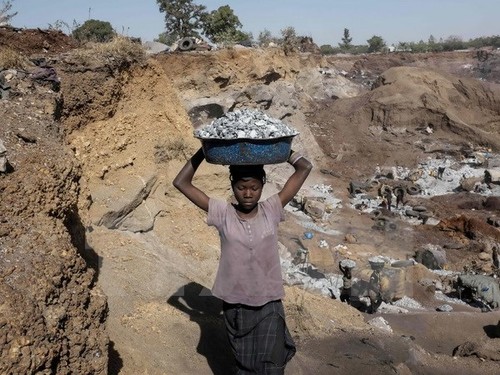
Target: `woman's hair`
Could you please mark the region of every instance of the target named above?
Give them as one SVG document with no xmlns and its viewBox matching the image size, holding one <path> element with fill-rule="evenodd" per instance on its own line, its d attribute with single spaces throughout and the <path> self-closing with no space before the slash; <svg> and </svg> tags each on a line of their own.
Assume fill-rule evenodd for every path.
<svg viewBox="0 0 500 375">
<path fill-rule="evenodd" d="M 229 168 L 231 185 L 233 186 L 237 181 L 242 179 L 249 178 L 254 178 L 260 180 L 264 186 L 266 179 L 266 174 L 263 165 L 231 165 Z"/>
</svg>

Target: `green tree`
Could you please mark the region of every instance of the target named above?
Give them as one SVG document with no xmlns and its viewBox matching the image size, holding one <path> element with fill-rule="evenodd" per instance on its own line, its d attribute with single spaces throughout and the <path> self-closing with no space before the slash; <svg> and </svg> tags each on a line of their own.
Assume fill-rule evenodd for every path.
<svg viewBox="0 0 500 375">
<path fill-rule="evenodd" d="M 320 46 L 320 50 L 322 54 L 327 55 L 334 54 L 335 52 L 334 48 L 331 45 L 327 44 L 326 45 L 322 45 Z"/>
<path fill-rule="evenodd" d="M 275 38 L 272 35 L 271 31 L 267 30 L 269 29 L 265 29 L 259 33 L 257 41 L 259 45 L 260 46 L 267 47 L 271 42 L 275 42 Z"/>
<path fill-rule="evenodd" d="M 290 26 L 287 27 L 281 30 L 282 40 L 282 46 L 285 53 L 285 55 L 287 55 L 298 50 L 299 44 L 299 39 L 296 34 L 295 28 Z"/>
<path fill-rule="evenodd" d="M 374 35 L 368 41 L 367 39 L 368 45 L 368 52 L 378 52 L 382 51 L 385 46 L 386 48 L 386 44 L 382 37 Z"/>
<path fill-rule="evenodd" d="M 178 39 L 177 37 L 169 35 L 165 32 L 163 32 L 158 35 L 158 37 L 153 41 L 159 42 L 165 44 L 169 46 L 175 43 Z"/>
<path fill-rule="evenodd" d="M 218 8 L 218 9 L 207 14 L 203 18 L 203 26 L 204 34 L 210 39 L 218 43 L 227 41 L 232 42 L 239 42 L 248 39 L 248 35 L 241 31 L 242 24 L 229 6 L 225 5 Z"/>
<path fill-rule="evenodd" d="M 344 27 L 344 31 L 342 39 L 342 43 L 339 43 L 339 47 L 346 50 L 350 49 L 352 46 L 351 41 L 352 43 L 352 37 L 350 37 L 350 33 L 349 29 L 345 28 Z"/>
<path fill-rule="evenodd" d="M 411 43 L 407 42 L 399 42 L 396 48 L 398 50 L 396 51 L 406 52 L 410 52 L 412 51 L 411 47 Z"/>
<path fill-rule="evenodd" d="M 465 43 L 460 36 L 449 36 L 442 44 L 444 52 L 445 51 L 451 51 L 463 49 L 467 48 Z"/>
<path fill-rule="evenodd" d="M 17 15 L 18 12 L 10 13 L 9 13 L 12 7 L 12 1 L 8 0 L 9 1 L 4 1 L 2 2 L 2 6 L 0 8 L 0 25 L 8 25 L 10 21 L 13 17 Z"/>
<path fill-rule="evenodd" d="M 99 20 L 91 19 L 86 21 L 72 32 L 72 36 L 76 39 L 81 42 L 85 42 L 89 41 L 96 42 L 107 42 L 111 40 L 116 34 L 112 26 L 109 22 Z"/>
<path fill-rule="evenodd" d="M 205 6 L 196 4 L 191 0 L 157 0 L 160 12 L 165 13 L 165 23 L 166 29 L 165 33 L 169 40 L 177 40 L 184 37 L 200 37 L 200 31 L 203 27 L 203 21 L 207 14 Z"/>
<path fill-rule="evenodd" d="M 431 34 L 429 37 L 427 44 L 428 44 L 428 50 L 434 52 L 439 51 L 438 44 L 435 37 Z"/>
<path fill-rule="evenodd" d="M 412 42 L 410 43 L 410 47 L 411 51 L 417 53 L 421 53 L 428 52 L 429 48 L 428 44 L 426 43 L 422 40 L 421 39 L 418 43 Z"/>
</svg>

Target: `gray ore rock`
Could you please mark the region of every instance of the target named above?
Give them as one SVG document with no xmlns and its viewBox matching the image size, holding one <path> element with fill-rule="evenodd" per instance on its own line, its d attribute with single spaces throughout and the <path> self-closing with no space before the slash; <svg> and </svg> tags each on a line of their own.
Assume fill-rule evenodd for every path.
<svg viewBox="0 0 500 375">
<path fill-rule="evenodd" d="M 248 109 L 244 109 L 227 113 L 223 116 L 215 120 L 210 124 L 194 131 L 194 135 L 199 138 L 206 139 L 269 139 L 290 136 L 294 136 L 299 133 L 288 126 L 280 120 L 269 116 L 261 111 Z"/>
</svg>

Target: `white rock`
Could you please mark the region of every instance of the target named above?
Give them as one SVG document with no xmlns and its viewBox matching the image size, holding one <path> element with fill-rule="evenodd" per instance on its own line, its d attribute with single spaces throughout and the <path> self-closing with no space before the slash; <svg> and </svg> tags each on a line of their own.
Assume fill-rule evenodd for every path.
<svg viewBox="0 0 500 375">
<path fill-rule="evenodd" d="M 394 332 L 388 323 L 383 317 L 379 316 L 380 317 L 377 317 L 368 321 L 368 324 L 381 330 L 390 333 Z"/>
</svg>

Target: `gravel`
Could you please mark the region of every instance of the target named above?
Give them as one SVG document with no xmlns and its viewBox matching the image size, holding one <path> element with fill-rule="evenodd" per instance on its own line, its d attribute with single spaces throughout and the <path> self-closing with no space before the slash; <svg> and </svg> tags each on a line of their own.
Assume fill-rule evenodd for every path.
<svg viewBox="0 0 500 375">
<path fill-rule="evenodd" d="M 297 131 L 291 128 L 280 120 L 269 116 L 261 111 L 248 109 L 243 109 L 230 112 L 215 120 L 210 124 L 194 131 L 195 137 L 206 139 L 270 139 L 298 135 Z"/>
</svg>

